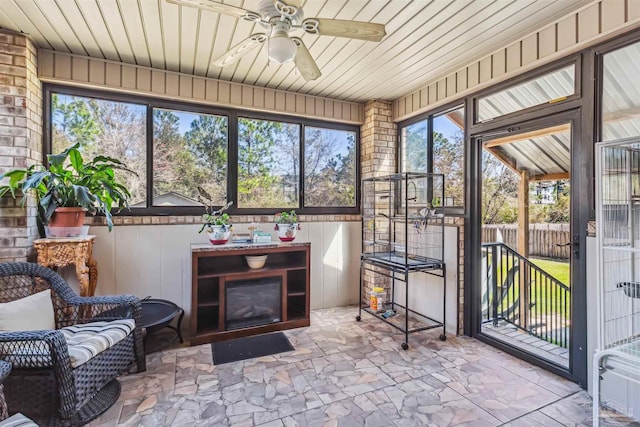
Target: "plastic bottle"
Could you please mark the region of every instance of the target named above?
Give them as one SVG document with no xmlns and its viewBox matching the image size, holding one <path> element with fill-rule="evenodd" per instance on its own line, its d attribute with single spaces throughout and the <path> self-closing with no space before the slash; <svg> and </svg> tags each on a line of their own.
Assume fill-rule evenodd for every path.
<svg viewBox="0 0 640 427">
<path fill-rule="evenodd" d="M 370 309 L 375 312 L 379 312 L 384 311 L 384 307 L 386 294 L 385 289 L 381 287 L 374 287 L 372 292 L 370 294 Z"/>
</svg>

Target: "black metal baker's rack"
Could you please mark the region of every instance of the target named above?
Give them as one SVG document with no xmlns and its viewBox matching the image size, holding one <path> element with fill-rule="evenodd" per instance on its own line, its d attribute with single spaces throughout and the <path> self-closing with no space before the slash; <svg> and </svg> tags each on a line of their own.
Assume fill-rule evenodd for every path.
<svg viewBox="0 0 640 427">
<path fill-rule="evenodd" d="M 356 320 L 360 321 L 363 310 L 404 333 L 406 337 L 401 347 L 407 351 L 409 334 L 421 331 L 442 327 L 441 340 L 446 340 L 446 269 L 444 261 L 444 175 L 432 174 L 408 172 L 364 179 L 362 190 L 362 249 L 360 275 L 359 310 Z M 420 272 L 441 277 L 443 287 L 442 320 L 436 319 L 409 307 L 410 275 Z M 388 300 L 382 312 L 375 312 L 370 308 L 364 291 L 366 270 L 373 273 L 374 285 L 385 288 Z M 402 286 L 403 291 L 396 286 Z"/>
</svg>

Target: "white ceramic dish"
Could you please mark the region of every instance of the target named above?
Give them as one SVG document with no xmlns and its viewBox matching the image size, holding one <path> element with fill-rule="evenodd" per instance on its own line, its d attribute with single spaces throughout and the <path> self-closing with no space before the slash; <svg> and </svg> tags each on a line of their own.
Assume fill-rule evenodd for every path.
<svg viewBox="0 0 640 427">
<path fill-rule="evenodd" d="M 263 268 L 266 262 L 268 255 L 263 255 L 249 256 L 248 254 L 245 258 L 249 267 L 252 269 L 258 269 Z"/>
</svg>

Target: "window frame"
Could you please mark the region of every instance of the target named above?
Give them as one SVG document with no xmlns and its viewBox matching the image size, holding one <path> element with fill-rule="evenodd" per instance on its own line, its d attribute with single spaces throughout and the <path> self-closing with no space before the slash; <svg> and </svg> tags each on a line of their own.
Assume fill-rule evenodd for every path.
<svg viewBox="0 0 640 427">
<path fill-rule="evenodd" d="M 559 60 L 531 71 L 491 86 L 487 89 L 478 91 L 471 96 L 472 108 L 473 115 L 471 124 L 480 127 L 494 127 L 495 122 L 516 119 L 522 115 L 540 110 L 547 107 L 550 104 L 562 104 L 582 98 L 582 62 L 579 56 L 571 55 L 570 56 Z M 562 99 L 555 101 L 554 100 L 498 116 L 488 120 L 480 121 L 478 117 L 479 107 L 479 100 L 531 81 L 570 66 L 574 64 L 574 93 Z"/>
<path fill-rule="evenodd" d="M 594 140 L 598 142 L 602 141 L 604 128 L 603 104 L 604 96 L 603 92 L 604 88 L 604 59 L 607 53 L 611 53 L 637 43 L 640 43 L 640 33 L 636 32 L 632 32 L 615 39 L 592 48 L 594 63 L 594 76 L 595 80 L 594 97 L 595 110 L 594 115 Z"/>
<path fill-rule="evenodd" d="M 466 168 L 467 148 L 468 133 L 467 106 L 467 98 L 461 98 L 445 104 L 433 110 L 428 111 L 416 116 L 397 123 L 397 150 L 396 154 L 397 162 L 397 173 L 403 172 L 403 148 L 402 133 L 404 128 L 422 121 L 427 121 L 427 126 L 428 144 L 427 148 L 428 158 L 428 173 L 433 173 L 433 168 L 434 164 L 433 159 L 434 155 L 433 146 L 433 118 L 455 110 L 462 109 L 465 115 L 465 127 L 463 133 L 463 165 L 464 173 L 463 180 L 464 184 L 462 206 L 444 206 L 444 212 L 446 216 L 463 216 L 467 210 L 467 172 Z M 446 196 L 446 186 L 447 180 L 445 176 L 445 198 Z"/>
<path fill-rule="evenodd" d="M 237 203 L 238 155 L 238 118 L 243 118 L 275 121 L 298 125 L 300 129 L 299 207 L 293 209 L 300 215 L 360 214 L 360 205 L 361 153 L 360 126 L 345 123 L 306 118 L 277 113 L 262 112 L 194 103 L 185 101 L 89 88 L 49 83 L 43 83 L 43 161 L 46 165 L 46 155 L 52 152 L 52 93 L 141 105 L 146 107 L 146 157 L 147 162 L 146 175 L 147 188 L 146 193 L 146 207 L 121 211 L 120 216 L 149 216 L 202 215 L 205 207 L 189 206 L 152 206 L 153 198 L 153 110 L 157 108 L 187 112 L 188 113 L 226 116 L 228 120 L 227 200 L 234 200 L 234 205 L 227 211 L 232 215 L 270 215 L 293 208 L 238 208 Z M 334 130 L 354 132 L 356 137 L 355 152 L 355 205 L 351 207 L 304 207 L 304 186 L 305 126 Z"/>
<path fill-rule="evenodd" d="M 341 206 L 331 207 L 330 209 L 336 210 L 341 214 L 343 209 L 345 213 L 354 213 L 356 210 L 359 215 L 361 202 L 360 197 L 361 185 L 360 141 L 360 127 L 354 128 L 348 125 L 340 126 L 333 125 L 332 127 L 323 126 L 321 121 L 307 120 L 304 126 L 301 127 L 300 170 L 300 197 L 305 197 L 305 188 L 304 184 L 305 176 L 305 150 L 306 126 L 310 127 L 322 129 L 342 131 L 355 133 L 355 156 L 354 160 L 355 164 L 355 178 L 356 182 L 355 189 L 355 202 L 354 206 Z M 318 210 L 327 209 L 327 207 L 310 207 L 305 208 L 309 210 Z M 304 200 L 300 198 L 300 203 L 304 206 Z"/>
</svg>

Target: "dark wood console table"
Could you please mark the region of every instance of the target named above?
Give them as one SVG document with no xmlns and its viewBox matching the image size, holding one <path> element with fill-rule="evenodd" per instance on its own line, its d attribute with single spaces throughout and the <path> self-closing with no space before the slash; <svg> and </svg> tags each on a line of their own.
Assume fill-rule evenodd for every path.
<svg viewBox="0 0 640 427">
<path fill-rule="evenodd" d="M 256 244 L 229 244 L 218 246 L 207 244 L 192 244 L 192 291 L 191 324 L 192 345 L 281 330 L 306 326 L 310 325 L 310 242 L 295 242 Z M 227 288 L 236 283 L 244 283 L 254 280 L 261 283 L 262 279 L 273 279 L 280 285 L 281 295 L 280 312 L 272 322 L 252 326 L 231 328 L 227 323 L 225 300 L 227 296 Z M 259 269 L 249 269 L 244 255 L 261 255 L 268 254 L 265 266 Z M 260 302 L 260 297 L 256 294 L 256 302 Z"/>
</svg>

